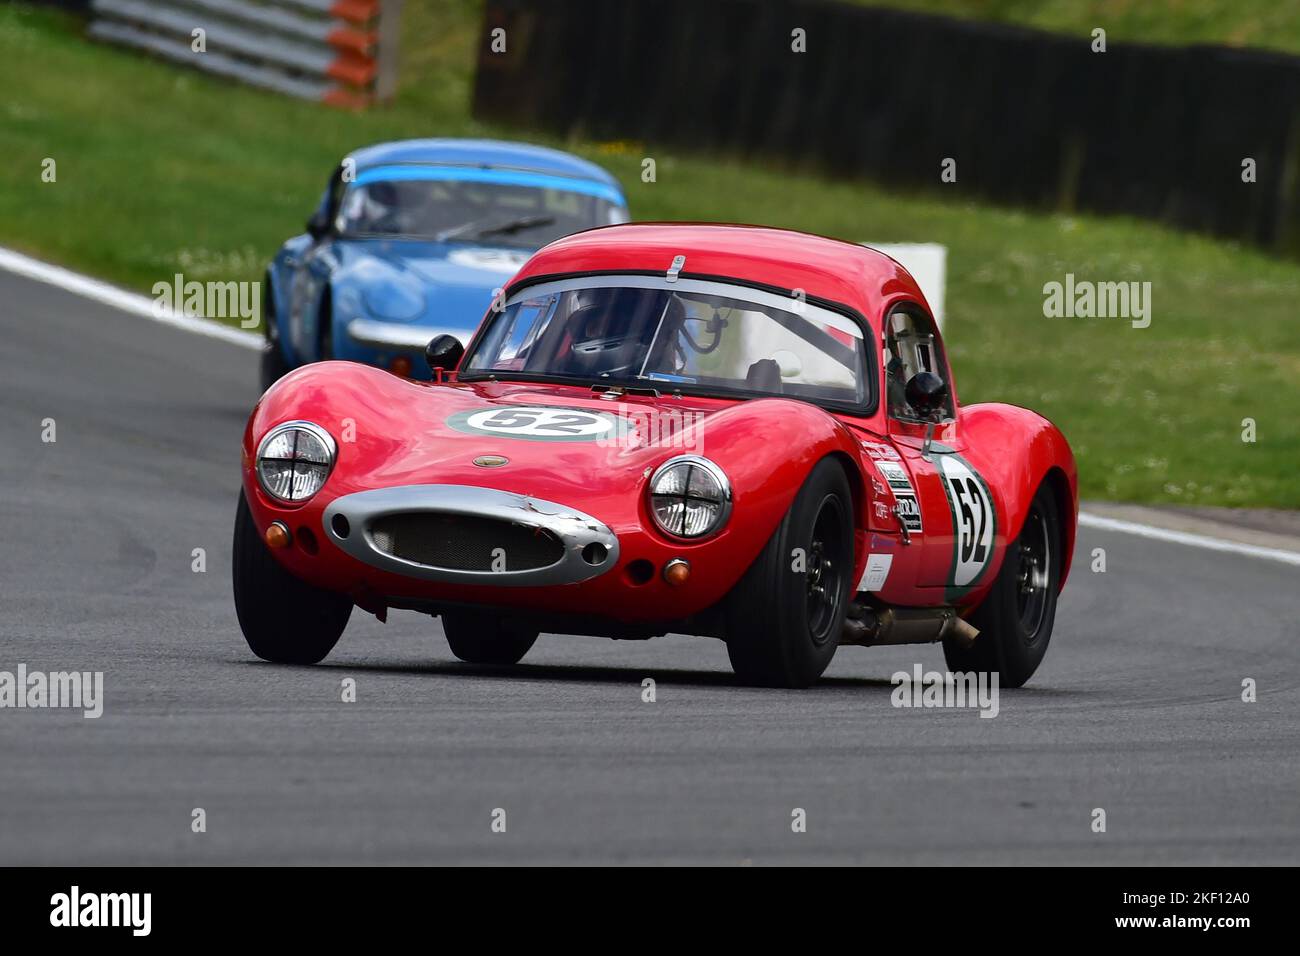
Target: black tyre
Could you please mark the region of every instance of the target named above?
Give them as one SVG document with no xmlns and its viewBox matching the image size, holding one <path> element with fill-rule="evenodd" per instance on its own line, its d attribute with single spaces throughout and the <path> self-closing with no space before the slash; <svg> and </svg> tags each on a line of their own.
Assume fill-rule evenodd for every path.
<svg viewBox="0 0 1300 956">
<path fill-rule="evenodd" d="M 321 299 L 317 330 L 318 344 L 318 361 L 324 361 L 332 360 L 335 354 L 332 303 L 332 294 L 328 286 Z"/>
<path fill-rule="evenodd" d="M 278 343 L 268 340 L 263 346 L 261 355 L 260 368 L 261 387 L 264 392 L 291 370 L 281 351 Z"/>
<path fill-rule="evenodd" d="M 839 641 L 851 595 L 853 563 L 853 517 L 851 491 L 844 470 L 832 459 L 824 459 L 813 469 L 772 538 L 727 598 L 726 611 L 727 649 L 733 669 L 742 682 L 762 686 L 799 688 L 813 684 L 829 665 Z"/>
<path fill-rule="evenodd" d="M 274 302 L 268 275 L 265 287 L 266 291 L 263 303 L 263 320 L 265 332 L 265 338 L 261 354 L 260 367 L 261 385 L 263 392 L 291 370 L 281 348 Z"/>
<path fill-rule="evenodd" d="M 1000 687 L 1020 687 L 1030 679 L 1042 660 L 1052 635 L 1062 563 L 1059 515 L 1052 492 L 1044 485 L 1037 490 L 1018 537 L 1009 544 L 1000 570 L 987 597 L 968 619 L 981 632 L 971 647 L 964 647 L 951 639 L 944 642 L 945 659 L 950 672 L 998 672 Z"/>
<path fill-rule="evenodd" d="M 453 654 L 462 661 L 476 664 L 511 665 L 519 662 L 533 645 L 538 637 L 538 631 L 490 614 L 467 612 L 449 612 L 441 615 L 444 631 Z"/>
<path fill-rule="evenodd" d="M 295 577 L 283 568 L 270 552 L 254 524 L 246 500 L 241 492 L 235 523 L 232 568 L 234 598 L 239 623 L 250 649 L 261 659 L 275 663 L 314 664 L 325 658 L 335 645 L 347 625 L 354 604 L 346 596 L 317 588 Z"/>
</svg>

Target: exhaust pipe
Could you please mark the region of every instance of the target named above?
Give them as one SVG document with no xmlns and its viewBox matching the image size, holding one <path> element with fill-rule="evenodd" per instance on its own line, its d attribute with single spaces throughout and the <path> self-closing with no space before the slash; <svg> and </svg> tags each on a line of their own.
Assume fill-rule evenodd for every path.
<svg viewBox="0 0 1300 956">
<path fill-rule="evenodd" d="M 959 616 L 955 615 L 950 620 L 947 628 L 941 635 L 941 639 L 953 638 L 965 648 L 971 647 L 981 631 Z"/>
<path fill-rule="evenodd" d="M 978 630 L 959 616 L 954 607 L 928 608 L 890 608 L 881 610 L 858 604 L 852 604 L 839 643 L 843 645 L 876 646 L 930 643 L 952 638 L 968 648 L 979 634 Z"/>
</svg>

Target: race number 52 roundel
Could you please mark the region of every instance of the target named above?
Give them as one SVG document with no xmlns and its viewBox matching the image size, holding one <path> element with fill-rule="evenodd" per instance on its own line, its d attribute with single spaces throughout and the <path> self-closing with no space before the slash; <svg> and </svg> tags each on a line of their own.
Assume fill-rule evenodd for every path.
<svg viewBox="0 0 1300 956">
<path fill-rule="evenodd" d="M 445 421 L 449 427 L 467 433 L 539 441 L 578 442 L 608 440 L 616 437 L 623 432 L 623 422 L 613 415 L 553 406 L 501 406 L 455 413 Z"/>
<path fill-rule="evenodd" d="M 949 586 L 956 588 L 966 588 L 977 583 L 992 560 L 996 527 L 996 514 L 991 495 L 985 482 L 965 461 L 955 454 L 936 456 L 952 515 L 954 534 L 954 554 Z"/>
</svg>

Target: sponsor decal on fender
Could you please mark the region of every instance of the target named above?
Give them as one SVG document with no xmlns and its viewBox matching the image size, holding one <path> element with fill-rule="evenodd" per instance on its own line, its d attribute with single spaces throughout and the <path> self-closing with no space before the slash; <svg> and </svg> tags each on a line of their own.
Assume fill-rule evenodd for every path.
<svg viewBox="0 0 1300 956">
<path fill-rule="evenodd" d="M 870 458 L 877 461 L 884 460 L 898 461 L 901 457 L 895 449 L 886 444 L 871 442 L 865 440 L 860 443 Z"/>
<path fill-rule="evenodd" d="M 905 467 L 901 463 L 876 459 L 874 463 L 887 482 L 899 506 L 899 513 L 908 531 L 912 533 L 919 533 L 923 531 L 920 506 L 915 492 Z"/>
<path fill-rule="evenodd" d="M 876 554 L 869 554 L 862 578 L 856 590 L 873 592 L 882 590 L 892 565 L 893 554 Z"/>
</svg>

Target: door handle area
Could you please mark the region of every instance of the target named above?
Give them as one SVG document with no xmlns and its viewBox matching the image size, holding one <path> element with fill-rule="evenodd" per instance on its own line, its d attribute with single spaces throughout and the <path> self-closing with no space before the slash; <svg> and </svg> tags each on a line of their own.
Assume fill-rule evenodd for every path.
<svg viewBox="0 0 1300 956">
<path fill-rule="evenodd" d="M 896 503 L 892 508 L 892 512 L 899 524 L 901 536 L 902 544 L 906 546 L 911 544 L 910 534 L 900 504 Z"/>
</svg>

